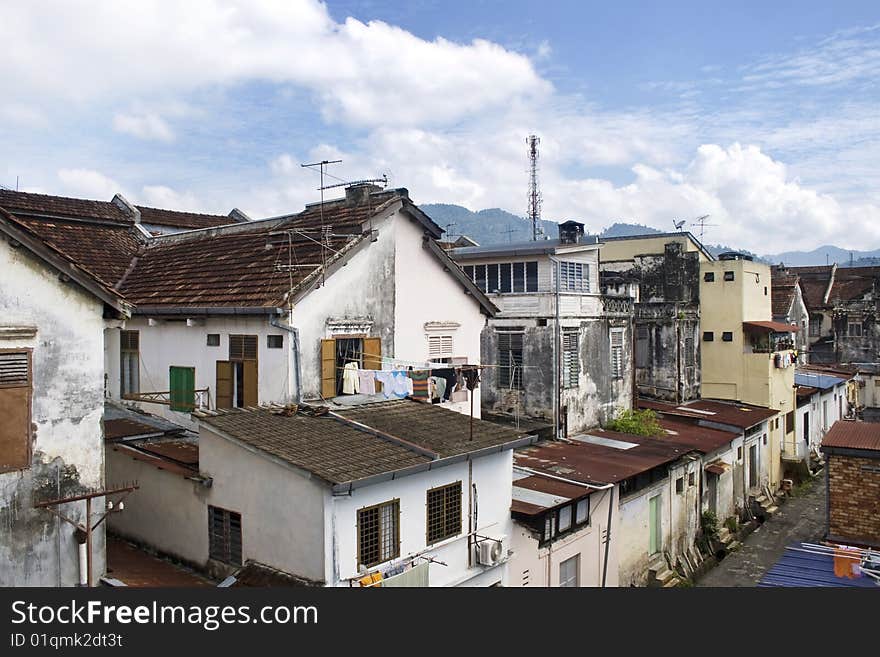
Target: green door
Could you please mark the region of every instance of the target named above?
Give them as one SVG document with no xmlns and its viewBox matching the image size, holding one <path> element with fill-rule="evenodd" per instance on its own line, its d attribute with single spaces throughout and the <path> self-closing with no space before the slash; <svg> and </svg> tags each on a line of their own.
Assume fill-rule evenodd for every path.
<svg viewBox="0 0 880 657">
<path fill-rule="evenodd" d="M 661 541 L 660 524 L 661 520 L 660 515 L 660 505 L 661 497 L 658 495 L 649 499 L 649 554 L 653 555 L 660 551 Z"/>
<path fill-rule="evenodd" d="M 188 367 L 180 367 L 170 366 L 170 408 L 175 411 L 190 412 L 194 410 L 195 402 L 194 368 Z"/>
</svg>

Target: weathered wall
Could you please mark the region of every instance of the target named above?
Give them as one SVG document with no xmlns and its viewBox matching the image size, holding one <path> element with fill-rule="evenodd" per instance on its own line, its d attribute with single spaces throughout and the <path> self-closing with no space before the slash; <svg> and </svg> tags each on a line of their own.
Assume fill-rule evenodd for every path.
<svg viewBox="0 0 880 657">
<path fill-rule="evenodd" d="M 350 496 L 329 497 L 327 527 L 335 530 L 335 541 L 328 538 L 325 549 L 327 583 L 349 586 L 349 579 L 357 577 L 357 510 L 399 498 L 400 520 L 400 561 L 409 555 L 426 552 L 447 565 L 432 563 L 429 567 L 429 583 L 430 587 L 462 585 L 482 575 L 481 585 L 490 585 L 497 582 L 507 585 L 507 560 L 497 566 L 468 565 L 467 533 L 469 500 L 468 463 L 465 461 L 354 490 Z M 512 450 L 507 450 L 474 459 L 472 476 L 477 488 L 478 514 L 477 533 L 482 536 L 505 537 L 509 544 L 513 528 L 510 512 L 512 496 Z M 426 493 L 429 489 L 462 481 L 462 532 L 456 536 L 427 547 Z"/>
<path fill-rule="evenodd" d="M 104 485 L 103 430 L 103 304 L 73 284 L 60 282 L 57 274 L 21 249 L 11 249 L 5 240 L 0 240 L 0 324 L 5 327 L 36 326 L 34 338 L 0 339 L 0 348 L 32 348 L 32 465 L 24 470 L 0 474 L 0 565 L 0 586 L 73 586 L 79 581 L 77 544 L 73 536 L 73 528 L 45 511 L 32 508 L 33 502 L 82 492 Z M 93 582 L 105 572 L 103 526 L 93 536 Z M 86 503 L 71 503 L 63 510 L 70 516 L 81 521 Z M 93 505 L 94 518 L 104 509 L 101 497 Z"/>
<path fill-rule="evenodd" d="M 828 530 L 829 538 L 876 547 L 880 547 L 880 467 L 880 458 L 869 458 L 836 454 L 827 454 L 827 472 L 829 517 Z"/>
<path fill-rule="evenodd" d="M 608 523 L 608 507 L 611 502 L 611 493 L 606 491 L 592 493 L 590 503 L 590 524 L 540 548 L 539 538 L 531 528 L 514 521 L 511 547 L 514 553 L 509 564 L 509 587 L 558 587 L 560 576 L 559 563 L 580 554 L 579 583 L 581 587 L 598 587 L 602 585 L 606 546 L 605 539 Z M 618 583 L 618 567 L 617 544 L 620 539 L 618 535 L 618 493 L 616 485 L 613 489 L 614 501 L 611 523 L 611 542 L 608 546 L 607 569 L 605 587 L 616 587 Z"/>
</svg>

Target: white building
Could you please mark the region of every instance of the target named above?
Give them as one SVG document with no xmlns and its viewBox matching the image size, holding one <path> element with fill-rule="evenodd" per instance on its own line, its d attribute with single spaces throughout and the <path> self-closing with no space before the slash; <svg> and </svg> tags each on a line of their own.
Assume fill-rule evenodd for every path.
<svg viewBox="0 0 880 657">
<path fill-rule="evenodd" d="M 136 478 L 143 484 L 128 500 L 126 512 L 111 519 L 114 531 L 214 574 L 226 574 L 248 562 L 255 562 L 328 586 L 359 586 L 381 580 L 383 585 L 480 586 L 506 584 L 512 522 L 510 517 L 512 449 L 534 442 L 532 437 L 476 419 L 471 437 L 468 418 L 437 406 L 407 399 L 340 407 L 321 416 L 282 408 L 236 409 L 199 415 L 198 464 L 180 468 L 180 454 L 189 450 L 175 438 L 171 450 L 149 440 L 119 442 L 108 449 L 108 470 L 117 478 Z"/>
<path fill-rule="evenodd" d="M 796 444 L 787 451 L 801 459 L 806 458 L 810 451 L 817 453 L 823 438 L 834 423 L 850 414 L 847 392 L 848 382 L 854 377 L 841 374 L 837 375 L 804 369 L 798 369 L 795 374 L 795 381 L 798 388 L 797 395 Z"/>
<path fill-rule="evenodd" d="M 406 190 L 382 191 L 372 186 L 348 187 L 345 198 L 307 207 L 301 214 L 155 237 L 150 241 L 120 288 L 135 306 L 133 317 L 108 349 L 109 394 L 136 402 L 147 410 L 192 427 L 188 414 L 195 408 L 224 408 L 335 397 L 343 394 L 343 366 L 354 361 L 359 369 L 443 369 L 480 362 L 480 332 L 496 309 L 435 242 L 443 231 L 410 201 Z M 453 396 L 449 390 L 442 405 L 468 414 L 471 401 L 464 390 Z M 474 416 L 480 417 L 479 388 L 475 389 Z"/>
</svg>

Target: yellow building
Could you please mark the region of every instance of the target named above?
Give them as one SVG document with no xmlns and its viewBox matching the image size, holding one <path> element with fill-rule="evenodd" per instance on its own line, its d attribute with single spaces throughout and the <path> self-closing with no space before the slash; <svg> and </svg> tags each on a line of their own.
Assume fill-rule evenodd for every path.
<svg viewBox="0 0 880 657">
<path fill-rule="evenodd" d="M 775 409 L 780 413 L 769 421 L 769 483 L 774 491 L 782 479 L 781 459 L 784 445 L 795 444 L 795 392 L 794 377 L 796 361 L 792 332 L 798 328 L 772 321 L 771 298 L 771 274 L 770 267 L 740 254 L 723 254 L 718 260 L 701 262 L 700 288 L 702 397 L 733 400 Z"/>
</svg>

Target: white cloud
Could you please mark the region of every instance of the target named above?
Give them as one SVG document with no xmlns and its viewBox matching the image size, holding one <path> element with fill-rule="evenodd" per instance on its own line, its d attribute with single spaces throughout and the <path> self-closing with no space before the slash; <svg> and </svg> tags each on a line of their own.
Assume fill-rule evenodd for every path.
<svg viewBox="0 0 880 657">
<path fill-rule="evenodd" d="M 153 113 L 130 114 L 124 113 L 117 113 L 113 119 L 113 126 L 116 131 L 134 136 L 141 139 L 150 140 L 157 140 L 165 142 L 170 142 L 174 140 L 174 133 L 166 121 L 160 115 Z"/>
<path fill-rule="evenodd" d="M 179 192 L 169 187 L 161 185 L 148 185 L 143 187 L 141 191 L 133 202 L 149 207 L 206 213 L 213 211 L 207 207 L 193 192 Z"/>
<path fill-rule="evenodd" d="M 58 170 L 57 174 L 67 194 L 72 196 L 98 200 L 110 200 L 117 192 L 122 192 L 122 188 L 116 181 L 100 172 L 95 170 L 79 168 Z"/>
<path fill-rule="evenodd" d="M 0 74 L 7 90 L 33 101 L 51 97 L 83 102 L 150 96 L 155 93 L 190 92 L 212 85 L 229 85 L 252 80 L 294 84 L 311 90 L 319 98 L 326 116 L 369 126 L 389 122 L 413 124 L 425 121 L 452 121 L 468 114 L 502 106 L 514 96 L 548 93 L 551 85 L 539 77 L 528 58 L 481 39 L 462 45 L 440 38 L 429 42 L 401 29 L 378 21 L 363 23 L 351 18 L 337 24 L 316 0 L 192 0 L 181 4 L 154 0 L 132 0 L 109 3 L 73 2 L 67 0 L 41 4 L 15 3 L 5 8 L 0 30 L 5 55 L 0 61 Z M 168 136 L 169 131 L 153 118 L 120 116 L 119 124 L 128 132 Z"/>
</svg>

